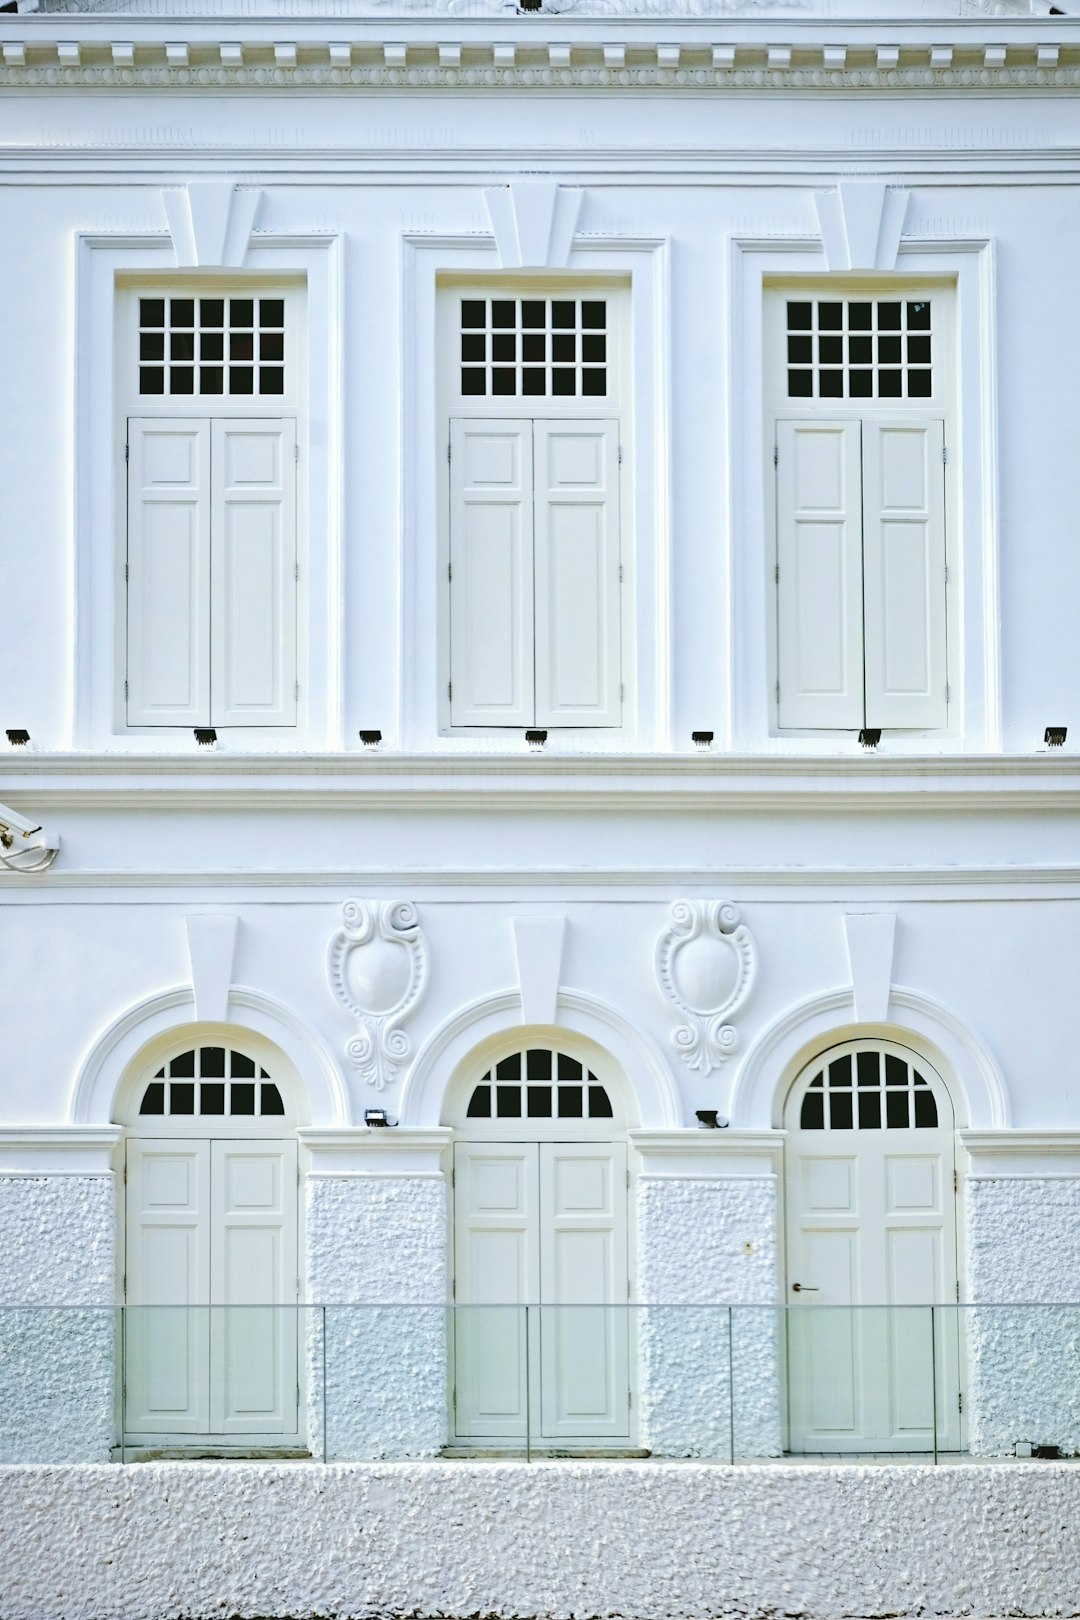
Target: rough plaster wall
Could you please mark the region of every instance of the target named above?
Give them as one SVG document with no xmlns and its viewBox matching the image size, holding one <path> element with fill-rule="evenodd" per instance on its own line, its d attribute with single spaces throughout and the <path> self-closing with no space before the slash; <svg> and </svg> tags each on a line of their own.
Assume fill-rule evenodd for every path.
<svg viewBox="0 0 1080 1620">
<path fill-rule="evenodd" d="M 150 1464 L 131 1467 L 0 1469 L 0 1614 L 46 1620 L 153 1620 L 303 1616 L 310 1620 L 410 1616 L 574 1617 L 632 1615 L 637 1620 L 702 1620 L 721 1615 L 769 1616 L 1048 1615 L 1075 1614 L 1080 1581 L 1080 1542 L 1061 1531 L 1080 1517 L 1080 1469 L 1062 1464 L 847 1468 L 591 1462 L 490 1463 L 439 1462 L 410 1464 Z"/>
<path fill-rule="evenodd" d="M 0 1177 L 0 1307 L 0 1429 L 0 1462 L 107 1462 L 113 1437 L 115 1382 L 115 1192 L 111 1177 Z"/>
<path fill-rule="evenodd" d="M 308 1297 L 328 1308 L 310 1313 L 308 1329 L 308 1421 L 312 1450 L 328 1459 L 431 1457 L 447 1442 L 447 1312 L 437 1304 L 448 1297 L 446 1193 L 442 1178 L 336 1176 L 309 1178 L 307 1193 Z"/>
<path fill-rule="evenodd" d="M 978 1178 L 968 1181 L 966 1209 L 970 1296 L 976 1307 L 962 1312 L 968 1363 L 969 1440 L 972 1451 L 986 1455 L 1011 1454 L 1017 1441 L 1059 1446 L 1064 1454 L 1080 1454 L 1080 1180 L 1009 1177 Z"/>
<path fill-rule="evenodd" d="M 781 1451 L 778 1313 L 769 1302 L 775 1300 L 777 1199 L 774 1178 L 690 1179 L 642 1176 L 638 1184 L 638 1297 L 651 1305 L 638 1313 L 642 1442 L 658 1456 L 753 1457 L 777 1455 Z M 727 1306 L 741 1303 L 744 1309 L 728 1312 Z"/>
</svg>

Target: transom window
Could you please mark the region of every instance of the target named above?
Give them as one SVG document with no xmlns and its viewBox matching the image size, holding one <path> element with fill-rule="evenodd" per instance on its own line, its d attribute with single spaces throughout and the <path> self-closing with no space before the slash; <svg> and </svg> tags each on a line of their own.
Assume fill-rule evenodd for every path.
<svg viewBox="0 0 1080 1620">
<path fill-rule="evenodd" d="M 611 1119 L 614 1113 L 606 1087 L 578 1059 L 546 1048 L 531 1048 L 500 1060 L 474 1089 L 466 1112 L 469 1119 L 553 1119 Z"/>
<path fill-rule="evenodd" d="M 800 1126 L 803 1130 L 886 1130 L 933 1129 L 939 1125 L 937 1104 L 929 1084 L 913 1063 L 892 1052 L 864 1050 L 838 1056 L 824 1066 L 811 1082 L 801 1105 Z"/>
<path fill-rule="evenodd" d="M 924 399 L 932 397 L 932 305 L 928 299 L 806 297 L 786 301 L 787 394 L 791 399 Z"/>
<path fill-rule="evenodd" d="M 264 1069 L 245 1053 L 218 1046 L 203 1046 L 177 1055 L 163 1066 L 145 1088 L 139 1108 L 140 1115 L 261 1117 L 284 1116 L 285 1108 L 279 1088 Z"/>
<path fill-rule="evenodd" d="M 464 298 L 461 303 L 461 395 L 469 397 L 603 397 L 607 394 L 608 337 L 607 300 L 593 297 L 508 297 Z"/>
<path fill-rule="evenodd" d="M 285 299 L 278 297 L 184 295 L 139 297 L 139 368 L 138 391 L 141 396 L 279 397 L 285 394 Z"/>
</svg>

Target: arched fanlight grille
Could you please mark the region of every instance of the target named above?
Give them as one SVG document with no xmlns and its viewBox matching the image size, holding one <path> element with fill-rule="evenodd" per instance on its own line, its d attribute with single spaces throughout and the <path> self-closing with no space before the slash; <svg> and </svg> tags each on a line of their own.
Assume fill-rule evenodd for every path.
<svg viewBox="0 0 1080 1620">
<path fill-rule="evenodd" d="M 811 1081 L 801 1104 L 800 1127 L 804 1130 L 900 1130 L 937 1128 L 939 1121 L 937 1102 L 927 1080 L 914 1063 L 890 1051 L 872 1049 L 840 1054 L 824 1065 Z"/>
<path fill-rule="evenodd" d="M 501 1059 L 475 1087 L 466 1112 L 469 1119 L 613 1119 L 613 1109 L 607 1090 L 594 1073 L 572 1056 L 546 1048 L 530 1048 Z"/>
<path fill-rule="evenodd" d="M 139 1107 L 139 1116 L 234 1117 L 282 1117 L 285 1112 L 284 1102 L 278 1087 L 265 1070 L 245 1053 L 219 1046 L 202 1046 L 181 1053 L 169 1060 L 146 1085 Z"/>
</svg>

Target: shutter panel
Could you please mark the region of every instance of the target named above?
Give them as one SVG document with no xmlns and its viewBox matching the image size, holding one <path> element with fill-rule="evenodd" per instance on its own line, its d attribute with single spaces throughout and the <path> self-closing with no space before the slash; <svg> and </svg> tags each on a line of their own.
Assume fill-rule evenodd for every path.
<svg viewBox="0 0 1080 1620">
<path fill-rule="evenodd" d="M 941 420 L 867 420 L 864 426 L 864 525 L 866 725 L 885 728 L 939 728 L 947 724 L 945 532 L 943 445 L 944 431 Z"/>
<path fill-rule="evenodd" d="M 212 580 L 214 607 L 211 658 L 213 726 L 290 726 L 296 724 L 296 587 L 295 425 L 291 420 L 220 420 L 213 423 Z"/>
<path fill-rule="evenodd" d="M 862 598 L 860 423 L 806 420 L 778 422 L 777 506 L 779 723 L 783 727 L 859 729 L 863 724 Z"/>
<path fill-rule="evenodd" d="M 535 421 L 536 724 L 543 726 L 616 726 L 621 723 L 620 646 L 618 431 L 616 422 Z"/>
<path fill-rule="evenodd" d="M 209 653 L 210 613 L 210 425 L 203 420 L 130 419 L 129 424 L 128 497 L 128 680 L 127 717 L 129 725 L 196 727 L 210 724 Z"/>
<path fill-rule="evenodd" d="M 458 420 L 451 423 L 450 512 L 450 584 L 451 720 L 454 725 L 527 726 L 534 721 L 532 431 L 530 422 Z"/>
</svg>

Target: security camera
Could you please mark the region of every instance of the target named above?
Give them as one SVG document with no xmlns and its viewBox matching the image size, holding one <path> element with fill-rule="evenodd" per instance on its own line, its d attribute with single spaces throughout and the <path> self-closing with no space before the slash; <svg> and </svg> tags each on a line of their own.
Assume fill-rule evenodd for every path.
<svg viewBox="0 0 1080 1620">
<path fill-rule="evenodd" d="M 21 816 L 15 811 L 0 803 L 0 836 L 17 834 L 24 838 L 28 838 L 42 831 L 41 826 L 32 822 Z"/>
<path fill-rule="evenodd" d="M 33 872 L 44 870 L 54 862 L 59 849 L 59 837 L 51 835 L 39 824 L 27 819 L 5 805 L 0 804 L 0 866 L 16 871 Z"/>
</svg>

